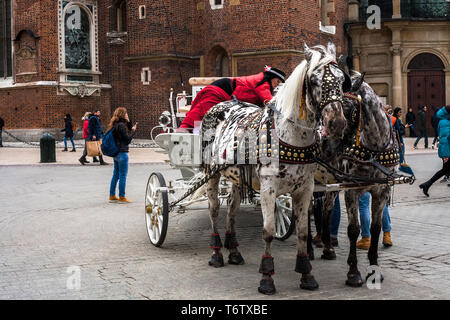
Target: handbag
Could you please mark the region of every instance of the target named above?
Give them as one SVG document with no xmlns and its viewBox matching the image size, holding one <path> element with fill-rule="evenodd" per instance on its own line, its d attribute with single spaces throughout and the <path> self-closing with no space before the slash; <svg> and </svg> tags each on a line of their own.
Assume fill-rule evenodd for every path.
<svg viewBox="0 0 450 320">
<path fill-rule="evenodd" d="M 101 145 L 102 141 L 101 140 L 97 140 L 95 141 L 86 141 L 87 156 L 93 157 L 102 155 L 101 149 Z"/>
</svg>

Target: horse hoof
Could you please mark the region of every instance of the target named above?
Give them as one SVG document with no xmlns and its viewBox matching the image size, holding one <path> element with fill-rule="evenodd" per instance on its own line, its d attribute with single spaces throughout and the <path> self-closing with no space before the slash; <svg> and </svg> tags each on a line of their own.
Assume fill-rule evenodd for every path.
<svg viewBox="0 0 450 320">
<path fill-rule="evenodd" d="M 302 277 L 301 280 L 300 284 L 300 288 L 306 290 L 315 290 L 319 288 L 319 285 L 315 279 L 314 276 L 310 275 L 311 276 Z"/>
<path fill-rule="evenodd" d="M 336 259 L 336 255 L 334 250 L 332 249 L 325 249 L 322 254 L 321 258 L 327 260 L 334 260 Z"/>
<path fill-rule="evenodd" d="M 260 281 L 260 285 L 258 288 L 258 292 L 259 292 L 266 295 L 272 295 L 276 293 L 276 289 L 274 285 L 274 282 L 272 278 L 265 278 Z"/>
<path fill-rule="evenodd" d="M 346 285 L 350 286 L 351 287 L 360 287 L 363 285 L 363 281 L 360 273 L 359 272 L 356 274 L 346 276 L 349 278 L 346 281 Z"/>
<path fill-rule="evenodd" d="M 208 264 L 210 264 L 208 265 L 216 268 L 223 267 L 224 267 L 224 261 L 222 256 L 220 255 L 221 256 L 216 255 L 212 255 L 211 258 L 211 259 Z"/>
<path fill-rule="evenodd" d="M 231 253 L 229 254 L 229 258 L 228 263 L 234 265 L 241 265 L 245 264 L 245 261 L 242 256 L 239 252 L 234 252 L 236 253 Z"/>
<path fill-rule="evenodd" d="M 375 272 L 376 271 L 371 271 L 373 272 L 369 272 L 366 276 L 366 282 L 368 281 L 369 277 L 373 277 L 373 276 Z M 379 277 L 380 282 L 383 282 L 384 280 L 384 278 L 381 272 L 379 272 L 380 279 Z M 374 284 L 377 279 L 375 278 L 373 278 L 371 282 Z"/>
</svg>

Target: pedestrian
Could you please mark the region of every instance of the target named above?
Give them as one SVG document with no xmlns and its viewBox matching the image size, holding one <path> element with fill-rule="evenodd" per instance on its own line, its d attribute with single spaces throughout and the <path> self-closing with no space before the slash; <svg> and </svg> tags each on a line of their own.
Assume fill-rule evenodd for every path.
<svg viewBox="0 0 450 320">
<path fill-rule="evenodd" d="M 70 139 L 72 146 L 72 150 L 69 152 L 76 152 L 75 144 L 74 141 L 73 137 L 75 128 L 76 128 L 73 122 L 70 114 L 66 114 L 64 118 L 65 124 L 65 128 L 61 130 L 61 132 L 65 132 L 64 140 L 64 147 L 63 152 L 67 152 L 68 151 L 67 144 L 67 139 Z"/>
<path fill-rule="evenodd" d="M 122 203 L 132 202 L 125 197 L 126 180 L 127 178 L 129 156 L 128 158 L 129 146 L 136 131 L 137 123 L 132 127 L 126 108 L 122 107 L 118 107 L 114 112 L 108 127 L 108 131 L 114 128 L 113 137 L 119 149 L 119 153 L 114 158 L 114 170 L 110 185 L 110 194 L 109 201 L 118 201 Z M 117 183 L 119 183 L 119 198 L 116 197 L 116 191 Z"/>
<path fill-rule="evenodd" d="M 417 149 L 417 145 L 421 138 L 424 138 L 425 142 L 425 149 L 429 148 L 428 147 L 427 123 L 426 118 L 427 106 L 423 106 L 419 112 L 418 112 L 416 120 L 416 130 L 417 138 L 415 142 L 414 143 L 414 149 Z"/>
<path fill-rule="evenodd" d="M 419 186 L 427 197 L 429 197 L 428 191 L 432 184 L 442 177 L 446 175 L 450 175 L 450 160 L 449 162 L 450 154 L 450 105 L 441 108 L 437 113 L 437 117 L 440 119 L 438 127 L 439 140 L 438 151 L 438 156 L 442 159 L 443 163 L 443 167 L 438 171 L 427 181 Z"/>
<path fill-rule="evenodd" d="M 257 105 L 262 107 L 271 100 L 275 89 L 280 83 L 285 81 L 285 73 L 279 69 L 266 66 L 265 71 L 255 75 L 233 78 L 223 78 L 215 81 L 210 85 L 207 86 L 199 92 L 192 103 L 192 107 L 188 113 L 180 126 L 180 131 L 191 131 L 194 127 L 196 123 L 200 122 L 207 111 L 215 105 L 221 102 L 231 100 L 233 95 L 239 100 Z"/>
<path fill-rule="evenodd" d="M 4 125 L 5 127 L 5 123 L 3 119 L 3 117 L 2 119 L 0 115 L 0 147 L 3 147 L 2 140 L 2 132 Z"/>
<path fill-rule="evenodd" d="M 100 119 L 101 114 L 101 110 L 95 110 L 89 119 L 88 132 L 89 130 L 89 141 L 100 141 L 103 135 L 103 132 Z M 100 165 L 106 165 L 109 163 L 106 163 L 103 159 L 102 155 L 99 155 L 100 163 Z M 94 158 L 93 162 L 98 162 L 98 161 L 94 156 Z"/>
<path fill-rule="evenodd" d="M 412 108 L 410 107 L 407 112 L 405 120 L 406 122 L 406 127 L 409 127 L 409 136 L 412 137 L 416 137 L 415 128 L 415 124 L 416 118 Z"/>
<path fill-rule="evenodd" d="M 315 201 L 315 205 L 313 208 L 314 217 L 316 229 L 316 234 L 312 241 L 315 246 L 319 248 L 323 247 L 322 236 L 322 225 L 323 207 L 323 203 L 322 198 L 325 194 L 322 192 L 316 192 L 312 195 L 314 195 Z M 341 211 L 339 197 L 339 193 L 336 197 L 333 209 L 331 213 L 330 222 L 330 242 L 333 247 L 338 247 L 338 230 L 340 222 L 341 215 Z"/>
<path fill-rule="evenodd" d="M 403 136 L 404 137 L 406 133 L 406 128 L 402 121 L 401 122 L 402 109 L 398 107 L 394 109 L 393 116 L 396 118 L 394 126 L 395 131 L 397 134 L 397 138 L 399 146 L 401 149 L 399 162 L 404 164 L 405 147 L 404 140 Z"/>
<path fill-rule="evenodd" d="M 432 144 L 432 149 L 435 149 L 435 145 L 438 140 L 439 135 L 438 132 L 438 125 L 440 120 L 439 119 L 437 116 L 437 114 L 438 108 L 437 110 L 434 106 L 432 107 L 433 113 L 433 114 L 431 118 L 431 123 L 433 130 L 434 134 L 434 138 Z"/>
<path fill-rule="evenodd" d="M 360 249 L 367 250 L 370 248 L 370 193 L 366 191 L 359 199 L 359 211 L 360 215 L 361 235 L 361 239 L 357 242 L 356 247 Z M 382 220 L 383 239 L 382 242 L 385 247 L 389 247 L 393 245 L 390 232 L 391 230 L 391 224 L 388 205 L 387 203 L 383 211 Z"/>
<path fill-rule="evenodd" d="M 83 133 L 82 137 L 84 140 L 85 141 L 83 153 L 80 159 L 79 158 L 79 162 L 83 165 L 87 163 L 91 163 L 86 159 L 87 153 L 87 149 L 86 142 L 88 141 L 89 137 L 89 119 L 92 114 L 92 112 L 86 112 L 82 118 L 81 118 L 83 125 Z"/>
</svg>

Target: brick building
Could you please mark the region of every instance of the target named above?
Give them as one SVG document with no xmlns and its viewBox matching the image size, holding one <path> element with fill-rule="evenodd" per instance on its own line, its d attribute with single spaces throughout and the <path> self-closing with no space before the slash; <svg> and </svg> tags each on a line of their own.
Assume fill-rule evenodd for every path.
<svg viewBox="0 0 450 320">
<path fill-rule="evenodd" d="M 130 118 L 139 123 L 138 137 L 147 138 L 162 111 L 167 110 L 170 89 L 191 91 L 187 79 L 196 76 L 237 76 L 258 73 L 268 64 L 283 69 L 288 75 L 302 59 L 303 40 L 310 45 L 325 44 L 330 39 L 336 44 L 338 53 L 347 53 L 347 43 L 344 29 L 348 8 L 347 0 L 255 1 L 247 0 L 194 0 L 188 1 L 162 0 L 0 0 L 1 20 L 0 115 L 6 120 L 6 129 L 18 135 L 33 135 L 38 138 L 44 130 L 56 132 L 63 126 L 63 116 L 69 112 L 76 121 L 86 112 L 99 108 L 105 125 L 115 107 L 124 106 L 129 110 Z"/>
</svg>

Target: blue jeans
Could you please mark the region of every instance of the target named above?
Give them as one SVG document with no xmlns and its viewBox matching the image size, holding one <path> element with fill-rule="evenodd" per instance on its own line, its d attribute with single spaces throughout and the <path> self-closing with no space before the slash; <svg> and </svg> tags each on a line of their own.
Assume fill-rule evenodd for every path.
<svg viewBox="0 0 450 320">
<path fill-rule="evenodd" d="M 72 144 L 73 149 L 75 149 L 75 146 L 73 137 L 69 137 L 70 140 Z M 64 144 L 66 150 L 67 148 L 67 141 L 68 137 L 65 136 L 63 142 L 64 140 Z"/>
<path fill-rule="evenodd" d="M 125 197 L 125 192 L 126 182 L 128 170 L 128 161 L 129 157 L 127 152 L 122 152 L 117 154 L 114 158 L 114 170 L 110 186 L 110 195 L 116 195 L 116 186 L 119 181 L 119 197 Z"/>
<path fill-rule="evenodd" d="M 335 203 L 331 214 L 330 229 L 330 236 L 334 238 L 338 238 L 338 232 L 341 216 L 341 210 L 340 206 L 339 193 L 335 199 Z"/>
<path fill-rule="evenodd" d="M 360 215 L 361 233 L 361 237 L 370 237 L 370 197 L 370 193 L 366 191 L 359 199 L 359 211 Z M 388 204 L 387 203 L 383 211 L 382 222 L 382 228 L 383 232 L 391 232 L 391 227 Z"/>
<path fill-rule="evenodd" d="M 398 147 L 402 149 L 400 150 L 399 151 L 400 156 L 399 160 L 399 163 L 404 163 L 405 146 L 403 137 L 400 137 L 400 140 L 401 146 Z"/>
</svg>

